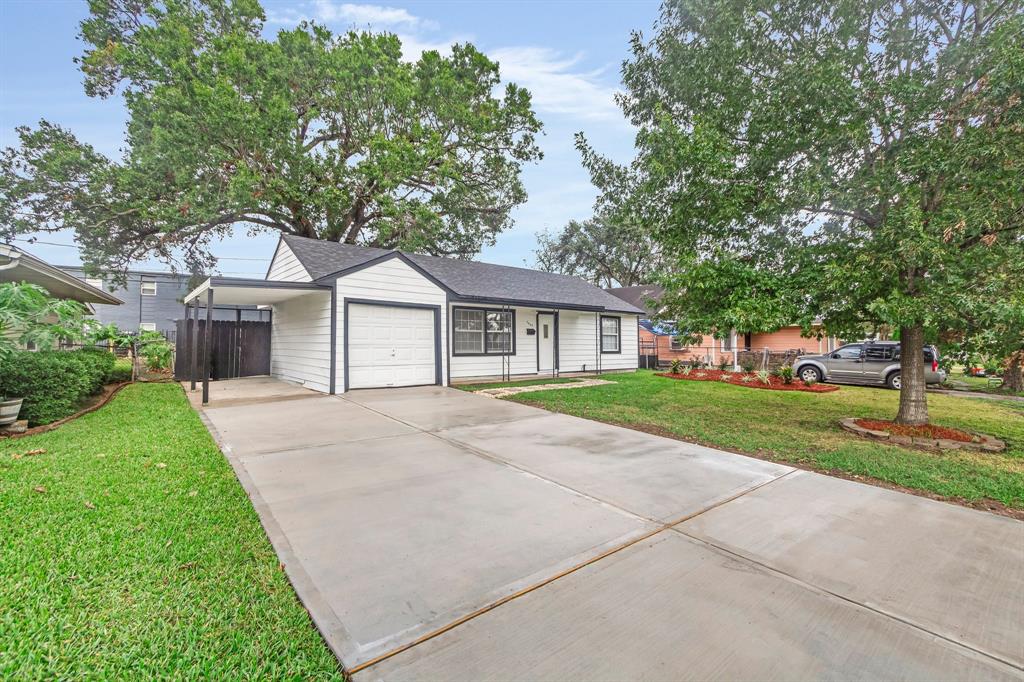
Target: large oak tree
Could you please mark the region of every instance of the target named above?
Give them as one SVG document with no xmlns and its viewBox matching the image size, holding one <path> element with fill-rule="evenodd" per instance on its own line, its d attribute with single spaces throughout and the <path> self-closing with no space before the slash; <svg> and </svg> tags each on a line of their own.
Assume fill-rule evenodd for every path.
<svg viewBox="0 0 1024 682">
<path fill-rule="evenodd" d="M 122 96 L 129 116 L 122 159 L 108 159 L 61 127 L 43 120 L 35 129 L 19 128 L 20 144 L 3 152 L 0 167 L 0 236 L 43 230 L 74 229 L 89 269 L 119 271 L 141 257 L 181 258 L 191 271 L 210 268 L 209 243 L 240 225 L 315 238 L 468 257 L 510 225 L 510 210 L 527 198 L 520 179 L 521 164 L 541 158 L 534 136 L 541 130 L 527 91 L 511 83 L 500 90 L 499 66 L 471 45 L 454 45 L 448 58 L 429 50 L 413 63 L 403 59 L 399 39 L 392 34 L 350 33 L 335 35 L 323 27 L 305 24 L 267 39 L 262 36 L 264 14 L 256 0 L 90 0 L 91 15 L 80 26 L 86 50 L 80 62 L 89 96 Z"/>
<path fill-rule="evenodd" d="M 538 248 L 535 253 L 538 269 L 579 277 L 601 287 L 630 286 L 649 283 L 660 273 L 661 264 L 660 247 L 646 228 L 640 225 L 618 222 L 600 215 L 583 221 L 571 220 L 557 233 L 544 232 L 538 235 Z"/>
<path fill-rule="evenodd" d="M 882 324 L 897 330 L 902 343 L 899 421 L 914 424 L 928 421 L 921 344 L 966 331 L 964 304 L 970 303 L 970 327 L 976 330 L 1022 318 L 1008 306 L 1021 306 L 1020 262 L 1024 262 L 1024 18 L 1019 0 L 962 2 L 947 0 L 754 0 L 668 0 L 652 40 L 635 34 L 620 104 L 639 132 L 637 160 L 627 168 L 615 168 L 584 143 L 580 145 L 595 182 L 611 191 L 610 203 L 624 203 L 615 194 L 624 173 L 636 188 L 626 204 L 631 215 L 653 228 L 676 271 L 667 281 L 666 314 L 686 328 L 707 332 L 732 326 L 768 329 L 796 321 L 808 330 L 819 315 L 829 334 L 853 339 Z"/>
</svg>

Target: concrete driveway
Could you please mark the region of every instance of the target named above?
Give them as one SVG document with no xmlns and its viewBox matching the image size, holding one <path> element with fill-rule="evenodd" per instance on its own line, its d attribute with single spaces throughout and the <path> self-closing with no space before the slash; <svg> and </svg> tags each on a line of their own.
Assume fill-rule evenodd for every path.
<svg viewBox="0 0 1024 682">
<path fill-rule="evenodd" d="M 204 417 L 246 488 L 290 577 L 325 638 L 355 679 L 887 679 L 1023 679 L 1024 657 L 1024 522 L 503 401 L 438 387 L 357 391 L 341 397 L 317 394 L 263 377 L 216 383 Z"/>
</svg>

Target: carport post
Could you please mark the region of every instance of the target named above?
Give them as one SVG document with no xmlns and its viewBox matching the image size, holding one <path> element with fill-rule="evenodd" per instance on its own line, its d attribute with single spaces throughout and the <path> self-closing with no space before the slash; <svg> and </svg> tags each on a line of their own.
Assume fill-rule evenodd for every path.
<svg viewBox="0 0 1024 682">
<path fill-rule="evenodd" d="M 190 375 L 191 381 L 190 390 L 195 392 L 198 373 L 198 324 L 199 306 L 198 297 L 192 301 L 192 307 L 193 311 L 192 318 L 192 336 L 190 350 Z"/>
<path fill-rule="evenodd" d="M 204 332 L 203 383 L 202 394 L 202 404 L 205 405 L 209 403 L 209 388 L 210 360 L 212 336 L 213 301 L 214 293 L 212 285 L 207 292 L 206 320 L 206 324 Z"/>
</svg>

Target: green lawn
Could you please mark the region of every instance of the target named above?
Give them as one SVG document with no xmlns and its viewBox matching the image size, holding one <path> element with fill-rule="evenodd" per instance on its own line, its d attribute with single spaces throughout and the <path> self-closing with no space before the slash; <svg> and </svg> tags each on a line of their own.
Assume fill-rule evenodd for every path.
<svg viewBox="0 0 1024 682">
<path fill-rule="evenodd" d="M 0 679 L 342 679 L 338 665 L 295 596 L 248 499 L 225 460 L 176 384 L 135 384 L 124 389 L 108 406 L 51 432 L 17 440 L 0 440 Z M 45 454 L 24 455 L 34 449 L 46 449 Z"/>
<path fill-rule="evenodd" d="M 574 383 L 583 380 L 579 378 L 547 378 L 545 379 L 537 379 L 521 380 L 506 382 L 498 382 L 467 384 L 453 384 L 453 387 L 467 391 L 475 391 L 487 389 L 510 387 L 520 387 L 549 384 Z"/>
<path fill-rule="evenodd" d="M 717 383 L 666 379 L 644 370 L 633 374 L 605 375 L 614 385 L 558 391 L 520 393 L 507 399 L 535 404 L 548 409 L 637 428 L 829 472 L 868 477 L 943 496 L 974 501 L 992 499 L 1018 510 L 1024 510 L 1024 414 L 1008 401 L 993 401 L 937 395 L 928 396 L 932 422 L 993 435 L 1008 442 L 1008 450 L 997 455 L 966 452 L 937 453 L 894 447 L 860 439 L 839 429 L 838 420 L 847 416 L 891 419 L 897 411 L 898 392 L 881 389 L 844 386 L 837 392 L 818 394 L 761 390 Z"/>
</svg>

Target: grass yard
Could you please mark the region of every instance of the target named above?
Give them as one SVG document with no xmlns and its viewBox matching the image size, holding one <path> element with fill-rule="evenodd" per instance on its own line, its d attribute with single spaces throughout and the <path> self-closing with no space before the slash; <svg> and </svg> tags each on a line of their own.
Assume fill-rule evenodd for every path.
<svg viewBox="0 0 1024 682">
<path fill-rule="evenodd" d="M 0 679 L 342 679 L 340 668 L 293 592 L 250 503 L 228 464 L 176 384 L 135 384 L 124 389 L 109 405 L 51 432 L 16 440 L 0 440 Z"/>
<path fill-rule="evenodd" d="M 995 395 L 1019 396 L 1024 394 L 1013 392 L 998 385 L 991 384 L 989 378 L 985 377 L 967 376 L 960 372 L 957 372 L 950 375 L 946 382 L 945 387 L 955 390 L 966 390 L 997 394 Z"/>
<path fill-rule="evenodd" d="M 873 479 L 931 495 L 961 500 L 983 507 L 1007 506 L 1006 512 L 1024 519 L 1024 413 L 1011 401 L 995 401 L 936 395 L 929 395 L 930 414 L 935 423 L 996 436 L 1008 443 L 1007 451 L 995 455 L 959 451 L 936 453 L 897 447 L 860 439 L 839 429 L 838 420 L 844 416 L 892 419 L 897 412 L 898 392 L 881 389 L 847 386 L 836 392 L 820 394 L 759 390 L 713 382 L 674 380 L 641 370 L 634 374 L 603 375 L 616 385 L 557 391 L 523 393 L 507 398 L 557 411 L 723 448 L 829 473 Z"/>
</svg>

